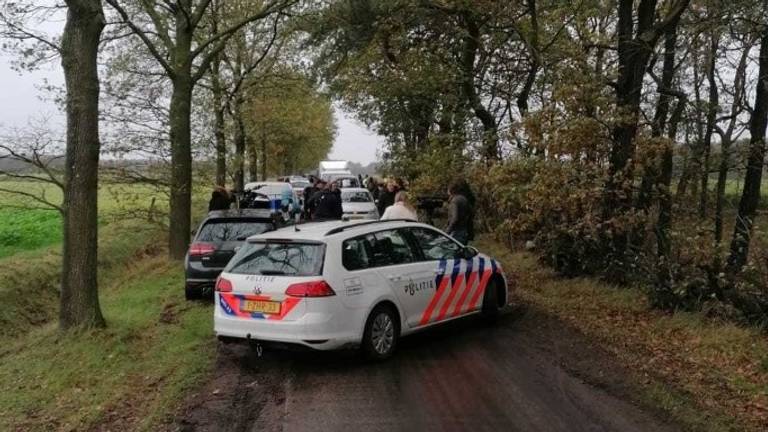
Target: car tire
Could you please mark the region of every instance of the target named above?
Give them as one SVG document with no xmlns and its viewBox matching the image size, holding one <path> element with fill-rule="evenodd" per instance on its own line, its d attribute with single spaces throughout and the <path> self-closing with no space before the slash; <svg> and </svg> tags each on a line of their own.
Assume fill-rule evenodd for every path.
<svg viewBox="0 0 768 432">
<path fill-rule="evenodd" d="M 384 360 L 392 356 L 397 346 L 400 330 L 399 323 L 396 313 L 391 306 L 385 305 L 379 305 L 373 309 L 366 322 L 363 338 L 361 344 L 362 351 L 367 359 L 379 361 Z"/>
<path fill-rule="evenodd" d="M 195 287 L 185 286 L 185 296 L 186 300 L 198 300 L 202 298 L 202 293 L 200 288 L 199 287 Z"/>
<path fill-rule="evenodd" d="M 500 308 L 498 302 L 498 291 L 495 280 L 491 279 L 487 285 L 484 292 L 481 310 L 481 315 L 486 322 L 491 323 L 495 323 L 500 313 Z"/>
</svg>

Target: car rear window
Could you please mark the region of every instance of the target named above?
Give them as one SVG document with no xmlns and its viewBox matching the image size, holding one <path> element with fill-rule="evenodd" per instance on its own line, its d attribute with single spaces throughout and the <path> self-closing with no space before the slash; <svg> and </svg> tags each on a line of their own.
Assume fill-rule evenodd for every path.
<svg viewBox="0 0 768 432">
<path fill-rule="evenodd" d="M 342 201 L 345 202 L 359 203 L 372 202 L 370 194 L 366 192 L 360 191 L 353 192 L 342 192 Z"/>
<path fill-rule="evenodd" d="M 237 274 L 254 274 L 296 276 L 318 276 L 322 274 L 322 270 L 325 250 L 325 245 L 320 243 L 274 242 L 252 242 L 245 245 L 232 259 L 224 271 Z"/>
<path fill-rule="evenodd" d="M 211 220 L 206 222 L 201 228 L 196 240 L 203 242 L 212 242 L 241 241 L 250 236 L 262 233 L 273 229 L 272 223 L 267 221 L 260 221 L 244 219 L 222 219 L 220 220 Z"/>
</svg>

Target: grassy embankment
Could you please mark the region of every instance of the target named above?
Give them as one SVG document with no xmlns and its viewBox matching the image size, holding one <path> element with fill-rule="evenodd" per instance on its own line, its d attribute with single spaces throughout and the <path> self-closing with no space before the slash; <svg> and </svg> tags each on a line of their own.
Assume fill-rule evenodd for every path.
<svg viewBox="0 0 768 432">
<path fill-rule="evenodd" d="M 184 394 L 211 366 L 215 350 L 212 336 L 210 306 L 202 304 L 189 304 L 183 298 L 183 273 L 180 265 L 165 259 L 165 236 L 156 226 L 131 220 L 116 220 L 108 196 L 112 193 L 104 190 L 100 199 L 100 237 L 99 254 L 100 300 L 108 327 L 102 330 L 62 333 L 56 328 L 60 235 L 59 218 L 56 223 L 26 224 L 29 230 L 16 230 L 23 240 L 13 243 L 0 251 L 11 251 L 0 262 L 0 385 L 5 391 L 0 394 L 0 430 L 86 430 L 104 421 L 121 430 L 149 430 L 162 421 Z M 5 219 L 29 221 L 36 212 L 58 215 L 47 211 L 4 209 Z"/>
<path fill-rule="evenodd" d="M 479 247 L 490 252 L 503 261 L 506 271 L 514 273 L 521 302 L 556 317 L 598 342 L 614 355 L 618 362 L 632 372 L 631 381 L 638 390 L 637 401 L 661 408 L 677 421 L 693 430 L 712 431 L 760 431 L 768 429 L 768 340 L 760 331 L 710 319 L 698 313 L 668 313 L 651 309 L 641 289 L 621 288 L 589 278 L 563 279 L 540 264 L 533 254 L 510 251 L 501 244 L 486 238 L 479 242 Z"/>
</svg>

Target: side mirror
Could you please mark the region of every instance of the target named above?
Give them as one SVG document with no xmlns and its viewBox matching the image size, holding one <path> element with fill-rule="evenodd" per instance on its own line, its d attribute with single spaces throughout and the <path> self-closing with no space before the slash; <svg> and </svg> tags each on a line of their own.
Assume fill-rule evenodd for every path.
<svg viewBox="0 0 768 432">
<path fill-rule="evenodd" d="M 462 251 L 463 258 L 467 259 L 471 259 L 478 255 L 479 251 L 475 248 L 471 246 L 465 246 Z"/>
</svg>

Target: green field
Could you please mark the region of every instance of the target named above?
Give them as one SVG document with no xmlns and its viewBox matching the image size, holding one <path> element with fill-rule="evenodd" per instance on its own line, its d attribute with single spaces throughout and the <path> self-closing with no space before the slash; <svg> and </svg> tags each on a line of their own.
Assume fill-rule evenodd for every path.
<svg viewBox="0 0 768 432">
<path fill-rule="evenodd" d="M 0 209 L 0 254 L 0 258 L 10 256 L 20 251 L 31 250 L 61 242 L 62 238 L 61 223 L 61 217 L 59 212 L 52 210 L 22 210 Z"/>
<path fill-rule="evenodd" d="M 88 430 L 99 424 L 115 430 L 155 430 L 202 375 L 210 371 L 216 347 L 212 334 L 210 305 L 185 302 L 183 295 L 183 270 L 180 262 L 170 262 L 166 257 L 167 230 L 163 226 L 167 209 L 167 198 L 162 192 L 146 187 L 105 185 L 99 190 L 99 249 L 98 262 L 100 300 L 107 327 L 102 330 L 62 333 L 57 328 L 59 274 L 61 263 L 61 216 L 57 210 L 41 210 L 31 201 L 12 194 L 0 194 L 0 289 L 0 387 L 7 391 L 0 393 L 0 430 Z M 42 194 L 58 203 L 62 196 L 56 189 L 32 183 L 2 182 L 2 187 Z M 202 209 L 203 199 L 195 199 L 197 209 Z M 192 216 L 202 216 L 201 210 L 196 210 Z"/>
<path fill-rule="evenodd" d="M 33 250 L 60 243 L 62 239 L 61 213 L 54 209 L 46 209 L 40 204 L 24 196 L 6 192 L 0 192 L 0 254 L 0 258 L 11 256 L 19 252 Z M 141 219 L 147 217 L 151 212 L 155 214 L 157 220 L 162 222 L 163 216 L 167 209 L 167 196 L 157 190 L 144 186 L 131 186 L 105 185 L 99 189 L 99 220 L 102 227 L 114 221 L 129 218 Z M 0 185 L 3 189 L 15 190 L 33 194 L 42 197 L 56 205 L 61 205 L 62 193 L 57 187 L 45 184 L 13 181 L 2 181 Z"/>
</svg>

